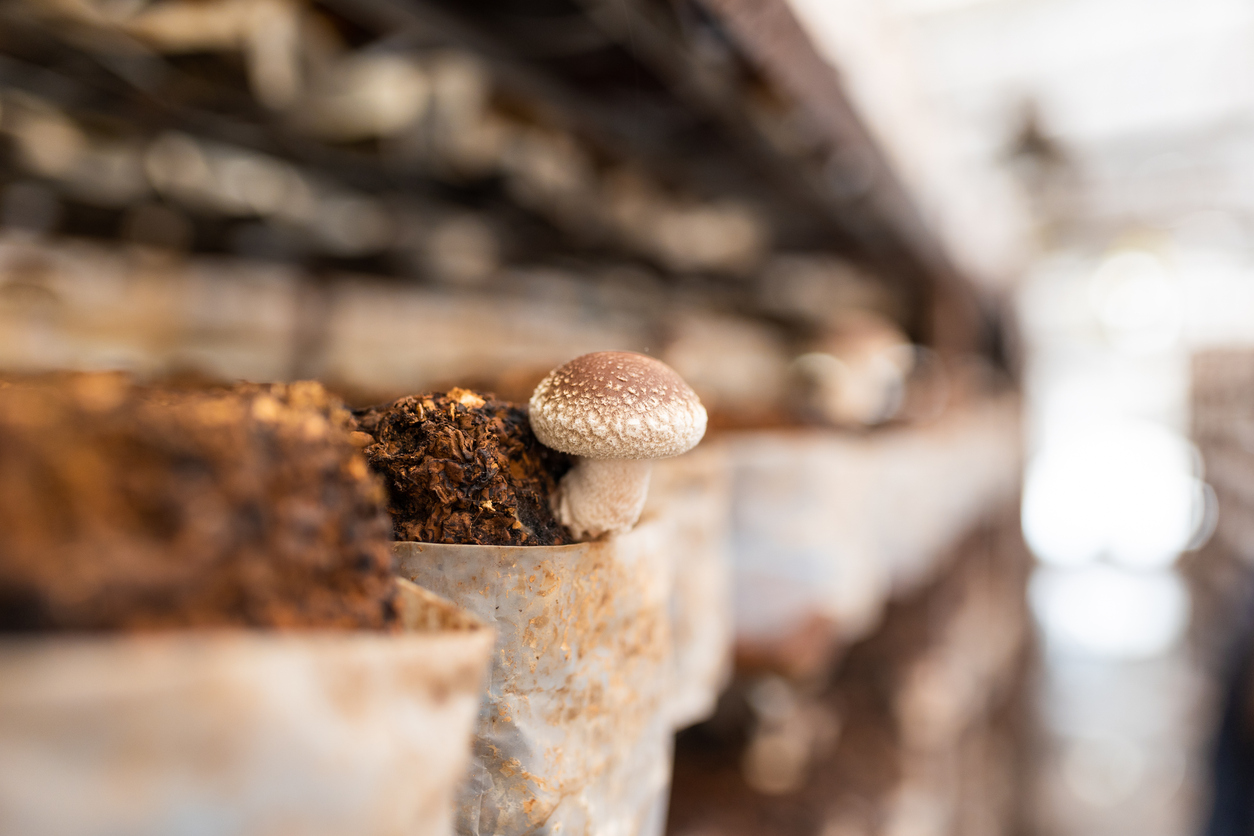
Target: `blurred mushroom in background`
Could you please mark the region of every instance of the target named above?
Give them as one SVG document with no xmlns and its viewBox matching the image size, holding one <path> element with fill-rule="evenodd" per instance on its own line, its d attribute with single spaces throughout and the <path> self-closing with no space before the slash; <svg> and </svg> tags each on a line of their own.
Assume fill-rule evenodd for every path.
<svg viewBox="0 0 1254 836">
<path fill-rule="evenodd" d="M 915 363 L 915 349 L 897 326 L 880 316 L 860 310 L 843 314 L 833 320 L 828 330 L 814 345 L 814 350 L 795 358 L 790 367 L 790 394 L 800 415 L 808 420 L 836 426 L 853 428 L 874 426 L 890 419 L 896 414 L 903 400 L 906 380 Z"/>
</svg>

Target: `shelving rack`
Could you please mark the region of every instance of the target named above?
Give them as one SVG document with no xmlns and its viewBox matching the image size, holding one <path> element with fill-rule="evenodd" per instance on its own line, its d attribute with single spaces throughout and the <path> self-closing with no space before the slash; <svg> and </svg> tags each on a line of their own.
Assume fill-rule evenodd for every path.
<svg viewBox="0 0 1254 836">
<path fill-rule="evenodd" d="M 247 15 L 239 4 L 218 3 L 220 17 L 237 16 L 239 33 L 214 39 L 188 31 L 207 14 L 182 3 L 185 21 L 150 23 L 144 4 L 101 6 L 95 17 L 61 4 L 11 0 L 0 5 L 0 84 L 9 96 L 27 96 L 78 123 L 93 141 L 139 145 L 171 132 L 297 167 L 303 175 L 336 190 L 425 214 L 477 212 L 500 232 L 503 260 L 509 263 L 641 264 L 668 282 L 697 282 L 746 315 L 769 316 L 755 301 L 763 258 L 771 251 L 833 254 L 857 264 L 900 299 L 902 325 L 919 341 L 976 350 L 985 336 L 977 294 L 953 266 L 843 93 L 838 74 L 816 51 L 784 2 L 557 0 L 446 2 L 439 0 L 322 0 L 312 4 L 262 3 L 290 28 L 332 30 L 346 52 L 335 60 L 382 54 L 424 60 L 434 54 L 470 55 L 489 75 L 491 102 L 520 124 L 538 125 L 573 143 L 596 179 L 624 167 L 648 181 L 650 188 L 686 204 L 733 206 L 752 217 L 769 243 L 728 282 L 719 267 L 677 265 L 604 229 L 577 229 L 541 201 L 518 200 L 500 166 L 455 176 L 404 146 L 417 129 L 354 141 L 327 141 L 298 128 L 307 94 L 268 90 L 263 76 L 286 71 L 250 65 Z M 305 236 L 279 233 L 241 211 L 220 212 L 202 205 L 188 207 L 193 251 L 242 253 L 286 260 L 313 271 L 344 269 L 422 280 L 424 271 L 384 248 L 349 255 L 321 252 Z M 47 181 L 61 193 L 60 233 L 109 239 L 117 236 L 129 201 L 89 195 L 54 175 L 24 168 L 11 134 L 3 178 Z M 307 37 L 290 57 L 297 75 L 316 76 Z M 580 200 L 593 209 L 604 201 L 596 183 Z"/>
</svg>

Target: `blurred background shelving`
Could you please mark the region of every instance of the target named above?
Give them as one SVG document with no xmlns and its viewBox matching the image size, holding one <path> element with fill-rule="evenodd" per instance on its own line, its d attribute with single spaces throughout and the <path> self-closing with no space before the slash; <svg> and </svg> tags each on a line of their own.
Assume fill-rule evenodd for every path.
<svg viewBox="0 0 1254 836">
<path fill-rule="evenodd" d="M 895 321 L 915 340 L 995 352 L 995 322 L 936 241 L 787 7 L 778 2 L 755 9 L 677 4 L 198 3 L 118 4 L 8 2 L 3 5 L 2 119 L 6 229 L 19 231 L 24 292 L 72 308 L 79 285 L 39 278 L 39 248 L 54 236 L 91 241 L 123 259 L 185 254 L 170 272 L 229 258 L 284 274 L 269 302 L 287 356 L 268 361 L 291 374 L 323 374 L 347 309 L 372 302 L 335 277 L 376 277 L 381 301 L 477 298 L 478 311 L 507 296 L 552 300 L 557 322 L 631 319 L 613 343 L 656 351 L 685 326 L 658 314 L 672 308 L 719 316 L 714 326 L 793 349 L 829 329 L 829 313 L 848 301 Z M 414 377 L 367 383 L 394 392 L 433 382 Z M 9 366 L 46 363 L 11 340 Z M 388 341 L 404 354 L 406 335 L 389 332 Z"/>
</svg>

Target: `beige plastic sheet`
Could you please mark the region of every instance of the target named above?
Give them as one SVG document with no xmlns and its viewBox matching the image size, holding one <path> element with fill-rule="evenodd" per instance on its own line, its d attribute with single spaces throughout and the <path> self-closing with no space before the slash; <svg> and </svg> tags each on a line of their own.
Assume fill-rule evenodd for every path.
<svg viewBox="0 0 1254 836">
<path fill-rule="evenodd" d="M 672 723 L 677 730 L 711 717 L 719 696 L 731 678 L 733 626 L 731 556 L 731 470 L 724 447 L 707 442 L 687 454 L 655 463 L 646 510 L 670 526 L 666 545 L 675 569 L 671 605 L 675 676 L 670 700 Z"/>
<path fill-rule="evenodd" d="M 280 634 L 241 631 L 19 638 L 0 640 L 0 833 L 21 835 L 250 836 L 256 834 L 441 836 L 449 832 L 453 790 L 465 773 L 471 732 L 494 635 L 482 623 L 426 591 L 403 582 L 400 601 L 407 634 L 350 633 Z"/>
<path fill-rule="evenodd" d="M 925 582 L 937 570 L 939 558 L 980 518 L 1016 495 L 1020 474 L 1020 426 L 1017 400 L 1005 398 L 978 403 L 931 424 L 881 432 L 863 437 L 820 431 L 763 431 L 737 434 L 723 439 L 731 458 L 733 475 L 733 538 L 736 641 L 742 645 L 766 646 L 776 656 L 815 619 L 823 619 L 841 642 L 850 642 L 874 629 L 888 600 Z"/>
<path fill-rule="evenodd" d="M 669 526 L 647 519 L 626 535 L 598 542 L 556 547 L 467 546 L 408 542 L 395 544 L 402 575 L 449 598 L 496 629 L 498 638 L 477 732 L 471 776 L 459 796 L 456 831 L 469 836 L 551 834 L 571 836 L 650 836 L 663 828 L 670 777 L 674 662 L 670 616 L 673 556 L 667 551 Z"/>
</svg>

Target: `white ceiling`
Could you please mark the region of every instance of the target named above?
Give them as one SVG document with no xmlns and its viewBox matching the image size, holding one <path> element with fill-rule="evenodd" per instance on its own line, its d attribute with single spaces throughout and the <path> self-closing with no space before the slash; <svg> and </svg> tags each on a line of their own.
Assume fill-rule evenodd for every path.
<svg viewBox="0 0 1254 836">
<path fill-rule="evenodd" d="M 1072 227 L 1111 235 L 1136 224 L 1165 228 L 1201 211 L 1223 211 L 1248 224 L 1254 219 L 1254 4 L 1244 0 L 791 0 L 816 41 L 842 73 L 854 99 L 932 215 L 950 219 L 948 236 L 957 249 L 974 252 L 992 269 L 1013 269 L 1013 260 L 996 261 L 991 252 L 1026 252 L 1036 241 L 1022 237 L 1022 228 L 1004 219 L 1016 210 L 1007 152 L 1022 127 L 1027 103 L 1035 107 L 1043 132 L 1066 154 L 1071 169 L 1062 206 Z M 964 215 L 951 207 L 967 202 L 984 208 Z"/>
</svg>

